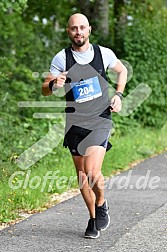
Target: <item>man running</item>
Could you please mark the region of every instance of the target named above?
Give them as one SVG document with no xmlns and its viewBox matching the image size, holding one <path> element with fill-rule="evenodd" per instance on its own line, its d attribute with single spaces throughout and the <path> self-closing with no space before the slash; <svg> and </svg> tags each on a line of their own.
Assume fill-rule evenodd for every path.
<svg viewBox="0 0 167 252">
<path fill-rule="evenodd" d="M 54 92 L 64 87 L 66 99 L 66 124 L 64 142 L 64 146 L 69 148 L 71 154 L 73 159 L 80 186 L 81 193 L 89 212 L 90 218 L 85 233 L 85 238 L 97 238 L 100 234 L 100 230 L 104 230 L 109 226 L 110 220 L 108 209 L 107 201 L 104 196 L 104 178 L 101 171 L 103 161 L 106 151 L 112 147 L 108 141 L 111 128 L 111 112 L 120 112 L 122 104 L 121 101 L 123 92 L 126 84 L 127 74 L 127 70 L 123 64 L 117 58 L 111 49 L 89 43 L 89 37 L 91 33 L 91 27 L 87 18 L 83 14 L 77 13 L 69 18 L 66 31 L 71 41 L 71 46 L 57 53 L 53 58 L 50 69 L 50 73 L 45 80 L 42 87 L 42 94 L 46 96 L 50 95 Z M 108 84 L 106 74 L 108 68 L 113 70 L 118 74 L 116 91 L 111 100 L 108 94 Z"/>
</svg>

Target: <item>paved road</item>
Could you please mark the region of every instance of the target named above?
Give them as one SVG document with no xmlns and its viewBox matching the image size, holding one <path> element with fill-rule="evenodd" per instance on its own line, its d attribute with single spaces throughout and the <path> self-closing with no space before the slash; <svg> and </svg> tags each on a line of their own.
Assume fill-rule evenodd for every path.
<svg viewBox="0 0 167 252">
<path fill-rule="evenodd" d="M 111 224 L 109 228 L 101 233 L 101 236 L 95 240 L 83 239 L 83 235 L 87 224 L 88 214 L 83 201 L 80 195 L 59 204 L 42 213 L 35 214 L 29 218 L 0 232 L 0 252 L 46 252 L 65 251 L 73 252 L 77 251 L 92 252 L 101 252 L 105 251 L 118 252 L 167 252 L 167 152 L 160 155 L 144 161 L 132 169 L 114 177 L 107 182 L 106 197 L 109 203 L 111 219 Z"/>
</svg>

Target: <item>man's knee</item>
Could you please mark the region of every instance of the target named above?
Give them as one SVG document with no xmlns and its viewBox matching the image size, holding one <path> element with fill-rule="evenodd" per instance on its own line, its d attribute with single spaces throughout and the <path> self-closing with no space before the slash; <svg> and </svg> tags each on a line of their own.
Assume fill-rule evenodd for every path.
<svg viewBox="0 0 167 252">
<path fill-rule="evenodd" d="M 103 176 L 101 172 L 102 171 L 91 170 L 93 171 L 89 171 L 87 174 L 87 176 L 89 184 L 91 184 L 93 187 L 96 183 L 96 186 L 99 182 L 104 180 Z"/>
<path fill-rule="evenodd" d="M 88 179 L 86 173 L 83 171 L 79 171 L 78 174 L 78 181 L 80 188 L 80 189 L 86 184 L 87 184 Z"/>
</svg>

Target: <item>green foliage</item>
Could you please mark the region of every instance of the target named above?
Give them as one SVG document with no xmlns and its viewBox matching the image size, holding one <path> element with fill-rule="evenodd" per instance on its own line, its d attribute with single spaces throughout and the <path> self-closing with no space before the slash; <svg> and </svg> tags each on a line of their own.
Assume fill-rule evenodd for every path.
<svg viewBox="0 0 167 252">
<path fill-rule="evenodd" d="M 14 11 L 20 13 L 25 9 L 26 9 L 27 5 L 27 0 L 15 0 L 11 1 L 7 0 L 1 0 L 0 5 L 0 9 L 4 12 L 8 12 L 6 11 L 10 12 Z"/>
<path fill-rule="evenodd" d="M 156 6 L 149 4 L 145 10 L 142 5 L 142 7 L 136 9 L 136 11 L 131 6 L 129 9 L 129 13 L 133 15 L 133 20 L 131 21 L 131 25 L 127 27 L 126 34 L 124 40 L 126 55 L 126 60 L 133 66 L 133 70 L 134 74 L 132 80 L 128 83 L 126 91 L 128 92 L 134 88 L 141 83 L 145 83 L 149 85 L 152 90 L 150 97 L 138 108 L 134 114 L 134 118 L 138 120 L 141 124 L 151 126 L 157 127 L 159 128 L 163 126 L 166 121 L 167 109 L 167 91 L 166 87 L 167 81 L 167 74 L 166 76 L 167 68 L 167 46 L 166 48 L 167 40 L 166 31 L 167 9 L 161 7 L 161 8 L 157 10 Z"/>
<path fill-rule="evenodd" d="M 55 45 L 60 44 L 58 32 L 53 32 L 53 27 L 51 27 L 51 22 L 45 27 L 42 22 L 37 23 L 32 20 L 31 22 L 27 23 L 23 16 L 14 11 L 5 13 L 1 9 L 0 38 L 0 61 L 1 67 L 0 72 L 1 92 L 0 90 L 1 104 L 1 122 L 0 122 L 2 130 L 1 145 L 0 149 L 2 162 L 6 162 L 15 155 L 20 154 L 25 148 L 30 146 L 42 136 L 44 131 L 46 131 L 48 127 L 48 123 L 46 121 L 41 124 L 37 120 L 32 118 L 33 112 L 36 112 L 31 109 L 23 109 L 18 107 L 18 101 L 37 100 L 44 100 L 41 94 L 41 84 L 43 80 L 42 73 L 48 71 L 49 65 L 55 49 Z M 46 42 L 44 39 L 47 33 L 47 28 L 52 35 L 48 36 L 48 41 L 52 41 L 52 45 L 50 47 L 46 47 Z M 33 78 L 33 72 L 39 72 L 39 78 Z M 60 47 L 56 49 L 59 51 Z"/>
<path fill-rule="evenodd" d="M 124 169 L 129 167 L 129 164 L 139 160 L 143 160 L 145 158 L 153 155 L 156 153 L 161 152 L 161 150 L 165 149 L 167 145 L 167 137 L 166 132 L 167 128 L 167 124 L 165 124 L 162 128 L 161 130 L 147 128 L 143 128 L 140 126 L 133 127 L 129 128 L 129 132 L 125 135 L 120 137 L 120 136 L 115 135 L 111 137 L 110 141 L 113 145 L 111 151 L 107 152 L 104 162 L 103 166 L 103 170 L 104 174 L 108 176 L 109 172 L 117 170 L 124 170 Z M 128 127 L 128 125 L 125 126 Z"/>
</svg>

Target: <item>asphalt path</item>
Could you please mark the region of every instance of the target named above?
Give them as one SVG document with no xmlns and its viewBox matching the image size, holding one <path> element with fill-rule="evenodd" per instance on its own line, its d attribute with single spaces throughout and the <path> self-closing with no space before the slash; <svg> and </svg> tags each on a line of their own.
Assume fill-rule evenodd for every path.
<svg viewBox="0 0 167 252">
<path fill-rule="evenodd" d="M 109 228 L 102 232 L 98 239 L 86 239 L 83 237 L 89 216 L 81 195 L 76 196 L 52 207 L 42 213 L 38 213 L 33 215 L 27 219 L 5 229 L 0 232 L 0 252 L 43 252 L 68 251 L 73 252 L 77 251 L 92 252 L 97 251 L 101 252 L 105 251 L 118 252 L 167 252 L 167 152 L 155 157 L 147 159 L 129 170 L 111 178 L 106 183 L 105 195 L 110 209 L 111 222 Z"/>
</svg>

